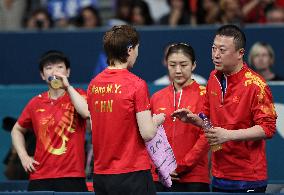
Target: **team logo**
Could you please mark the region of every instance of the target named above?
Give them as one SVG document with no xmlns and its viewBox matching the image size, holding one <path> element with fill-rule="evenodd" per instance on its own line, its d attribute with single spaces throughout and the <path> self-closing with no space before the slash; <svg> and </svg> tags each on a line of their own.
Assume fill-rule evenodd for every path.
<svg viewBox="0 0 284 195">
<path fill-rule="evenodd" d="M 239 103 L 240 101 L 240 97 L 238 96 L 234 96 L 232 100 L 233 100 L 233 103 Z"/>
<path fill-rule="evenodd" d="M 165 111 L 167 109 L 162 107 L 160 108 L 158 108 L 157 111 Z"/>
<path fill-rule="evenodd" d="M 36 112 L 45 112 L 45 109 L 37 109 Z"/>
<path fill-rule="evenodd" d="M 74 116 L 74 107 L 70 105 L 72 104 L 67 104 L 66 106 L 66 110 L 63 114 L 61 119 L 57 124 L 53 115 L 50 115 L 40 120 L 41 127 L 38 133 L 39 139 L 44 146 L 45 150 L 54 155 L 61 155 L 67 152 L 67 143 L 69 140 L 70 133 L 74 133 L 77 122 L 76 118 Z M 54 131 L 55 135 L 51 137 L 51 131 Z M 58 140 L 60 140 L 60 144 L 57 144 Z M 54 125 L 56 125 L 56 127 L 52 130 Z"/>
<path fill-rule="evenodd" d="M 215 96 L 217 96 L 217 93 L 215 91 L 211 91 L 211 94 Z"/>
</svg>

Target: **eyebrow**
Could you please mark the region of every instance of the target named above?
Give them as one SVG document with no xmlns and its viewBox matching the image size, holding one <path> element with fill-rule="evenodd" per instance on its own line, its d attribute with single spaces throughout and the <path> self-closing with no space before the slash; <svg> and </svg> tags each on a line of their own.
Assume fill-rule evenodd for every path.
<svg viewBox="0 0 284 195">
<path fill-rule="evenodd" d="M 186 63 L 190 61 L 190 60 L 186 61 L 169 61 L 169 63 L 178 63 L 176 62 L 181 63 Z"/>
<path fill-rule="evenodd" d="M 220 44 L 222 45 L 216 45 L 214 42 L 213 45 L 221 47 L 225 47 L 227 46 Z"/>
<path fill-rule="evenodd" d="M 227 48 L 227 46 L 223 45 L 217 45 L 213 43 L 213 47 L 214 46 L 221 48 Z"/>
</svg>

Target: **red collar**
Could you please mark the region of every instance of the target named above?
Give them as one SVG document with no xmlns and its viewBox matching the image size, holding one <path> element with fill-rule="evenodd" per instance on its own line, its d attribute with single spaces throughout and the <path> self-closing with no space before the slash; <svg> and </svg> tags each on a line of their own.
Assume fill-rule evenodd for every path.
<svg viewBox="0 0 284 195">
<path fill-rule="evenodd" d="M 245 74 L 248 70 L 249 69 L 246 63 L 243 63 L 243 66 L 239 72 L 238 70 L 238 72 L 228 76 L 226 76 L 228 84 L 229 83 L 237 83 L 241 81 Z M 216 71 L 215 76 L 219 79 L 220 79 L 223 73 L 220 71 Z"/>
<path fill-rule="evenodd" d="M 197 85 L 198 85 L 196 81 L 194 79 L 192 83 L 188 85 L 183 87 L 182 90 L 188 90 Z M 173 83 L 168 86 L 171 92 L 175 91 L 174 90 L 174 88 Z"/>
</svg>

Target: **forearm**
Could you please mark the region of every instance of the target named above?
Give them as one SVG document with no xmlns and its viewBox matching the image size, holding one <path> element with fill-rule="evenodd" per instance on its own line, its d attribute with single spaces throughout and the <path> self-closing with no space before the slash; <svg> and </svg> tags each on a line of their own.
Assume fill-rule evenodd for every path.
<svg viewBox="0 0 284 195">
<path fill-rule="evenodd" d="M 26 150 L 25 144 L 25 140 L 24 135 L 23 133 L 17 130 L 13 129 L 11 133 L 12 141 L 14 147 L 18 154 L 20 158 L 21 159 L 22 159 L 27 156 L 28 156 L 28 154 Z"/>
<path fill-rule="evenodd" d="M 68 88 L 66 89 L 76 110 L 82 117 L 83 118 L 89 118 L 89 114 L 87 102 L 74 88 L 74 87 L 70 85 L 70 86 L 66 87 Z"/>
<path fill-rule="evenodd" d="M 157 132 L 157 127 L 162 124 L 165 119 L 165 115 L 161 113 L 162 114 L 154 115 L 152 118 L 151 113 L 149 110 L 145 110 L 147 111 L 144 111 L 136 113 L 137 122 L 139 129 L 140 133 L 142 137 L 145 141 L 149 141 L 152 139 L 153 139 Z"/>
<path fill-rule="evenodd" d="M 200 128 L 203 128 L 204 124 L 203 120 L 199 117 L 198 117 L 195 122 L 194 125 Z"/>
<path fill-rule="evenodd" d="M 261 126 L 257 125 L 254 126 L 246 129 L 233 130 L 229 130 L 229 140 L 234 141 L 245 141 L 254 140 L 265 139 L 266 137 L 265 133 Z"/>
<path fill-rule="evenodd" d="M 141 135 L 144 140 L 145 142 L 146 140 L 146 142 L 151 140 L 152 139 L 153 139 L 157 132 L 157 128 L 155 127 L 153 123 L 149 122 L 151 123 L 146 124 L 148 125 L 143 125 L 143 126 L 138 124 L 140 132 Z"/>
<path fill-rule="evenodd" d="M 141 135 L 145 142 L 146 141 L 150 141 L 155 135 L 157 131 L 157 129 L 155 128 L 151 114 L 152 113 L 148 110 L 144 111 L 136 113 L 136 117 L 138 126 L 139 127 L 139 131 Z"/>
</svg>

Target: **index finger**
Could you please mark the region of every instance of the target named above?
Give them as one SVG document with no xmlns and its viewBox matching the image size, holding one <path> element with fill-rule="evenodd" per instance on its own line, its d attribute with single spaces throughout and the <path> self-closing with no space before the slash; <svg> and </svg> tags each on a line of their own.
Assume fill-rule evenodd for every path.
<svg viewBox="0 0 284 195">
<path fill-rule="evenodd" d="M 179 181 L 181 179 L 177 177 L 171 177 L 171 180 L 175 181 Z"/>
<path fill-rule="evenodd" d="M 67 79 L 67 76 L 63 75 L 62 73 L 56 72 L 55 71 L 54 75 L 59 78 L 63 80 Z"/>
<path fill-rule="evenodd" d="M 174 111 L 171 115 L 171 116 L 175 116 L 181 114 L 190 114 L 191 113 L 188 109 L 184 108 L 180 108 L 182 109 L 178 109 Z"/>
<path fill-rule="evenodd" d="M 41 164 L 38 162 L 39 161 L 34 160 L 31 162 L 37 165 Z"/>
<path fill-rule="evenodd" d="M 34 167 L 32 163 L 30 166 L 31 173 L 32 172 L 36 171 L 35 167 Z"/>
<path fill-rule="evenodd" d="M 178 175 L 175 171 L 169 174 L 172 176 L 177 177 Z"/>
</svg>

